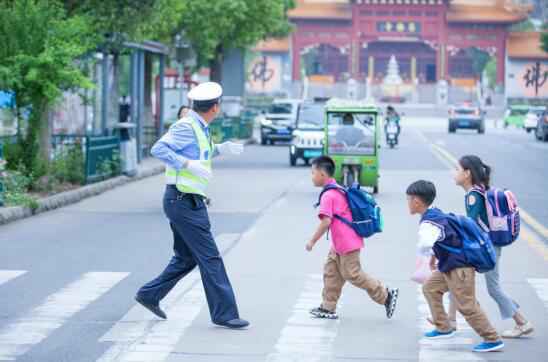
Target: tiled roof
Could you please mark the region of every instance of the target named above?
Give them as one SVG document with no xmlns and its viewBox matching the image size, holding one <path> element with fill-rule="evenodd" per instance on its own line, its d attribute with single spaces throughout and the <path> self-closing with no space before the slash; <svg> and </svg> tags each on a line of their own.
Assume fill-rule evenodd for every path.
<svg viewBox="0 0 548 362">
<path fill-rule="evenodd" d="M 257 51 L 272 52 L 289 52 L 289 38 L 275 39 L 277 38 L 271 38 L 260 42 L 253 49 Z"/>
<path fill-rule="evenodd" d="M 447 14 L 447 18 L 448 22 L 462 22 L 469 23 L 473 22 L 488 23 L 515 23 L 527 19 L 528 14 L 533 8 L 526 6 L 508 5 L 506 2 L 498 1 L 490 5 L 477 5 L 455 4 L 450 4 Z"/>
<path fill-rule="evenodd" d="M 350 4 L 345 1 L 334 1 L 332 2 L 322 1 L 298 0 L 296 8 L 289 11 L 288 15 L 292 19 L 324 19 L 347 20 L 352 20 L 352 9 Z"/>
<path fill-rule="evenodd" d="M 543 51 L 540 47 L 541 45 L 541 39 L 540 41 L 541 33 L 539 32 L 515 32 L 509 34 L 507 41 L 507 51 L 508 57 L 512 58 L 535 59 L 548 59 L 548 53 Z"/>
</svg>

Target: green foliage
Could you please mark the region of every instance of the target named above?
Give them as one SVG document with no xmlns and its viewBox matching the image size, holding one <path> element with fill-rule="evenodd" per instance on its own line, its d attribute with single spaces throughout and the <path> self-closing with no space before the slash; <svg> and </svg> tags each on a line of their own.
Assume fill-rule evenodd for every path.
<svg viewBox="0 0 548 362">
<path fill-rule="evenodd" d="M 67 147 L 57 154 L 56 155 L 51 163 L 49 173 L 58 183 L 68 183 L 80 185 L 84 183 L 85 179 L 85 162 L 84 153 L 80 144 L 75 144 Z"/>
<path fill-rule="evenodd" d="M 101 160 L 98 167 L 99 173 L 106 179 L 117 176 L 121 174 L 121 162 L 119 152 L 114 152 L 114 153 L 111 159 Z"/>
<path fill-rule="evenodd" d="M 510 31 L 513 32 L 526 32 L 535 31 L 536 29 L 535 25 L 528 19 L 525 20 L 519 23 L 515 24 L 510 27 Z"/>
<path fill-rule="evenodd" d="M 486 52 L 474 47 L 466 49 L 468 56 L 472 58 L 472 66 L 474 71 L 477 75 L 481 75 L 491 58 L 491 56 Z"/>
<path fill-rule="evenodd" d="M 66 10 L 72 15 L 80 15 L 88 17 L 95 32 L 100 35 L 101 50 L 112 53 L 121 53 L 124 49 L 123 45 L 124 41 L 139 42 L 145 40 L 164 40 L 170 37 L 180 20 L 183 0 L 63 0 Z"/>
<path fill-rule="evenodd" d="M 497 68 L 497 61 L 495 57 L 492 57 L 487 64 L 485 68 L 486 73 L 489 85 L 490 88 L 494 88 L 496 86 Z"/>
<path fill-rule="evenodd" d="M 92 87 L 91 83 L 84 75 L 76 59 L 92 49 L 96 43 L 96 37 L 90 29 L 88 18 L 81 16 L 67 17 L 62 4 L 56 0 L 16 0 L 12 1 L 4 1 L 0 11 L 0 89 L 14 91 L 16 104 L 19 109 L 25 108 L 29 110 L 28 129 L 24 137 L 18 139 L 19 148 L 14 154 L 20 159 L 10 162 L 18 165 L 21 161 L 27 174 L 43 170 L 47 158 L 43 151 L 48 148 L 48 143 L 39 145 L 40 135 L 46 128 L 44 124 L 47 120 L 47 110 L 62 94 L 63 90 Z M 45 137 L 42 142 L 48 142 Z"/>
<path fill-rule="evenodd" d="M 219 62 L 224 50 L 232 48 L 245 48 L 253 45 L 259 41 L 271 36 L 281 37 L 287 35 L 292 29 L 287 16 L 287 11 L 295 5 L 294 0 L 218 0 L 214 1 L 192 0 L 185 0 L 181 25 L 197 53 L 199 65 L 204 65 L 212 61 Z"/>
<path fill-rule="evenodd" d="M 1 181 L 4 186 L 4 199 L 6 206 L 25 206 L 34 210 L 39 206 L 35 198 L 31 196 L 27 193 L 32 181 L 30 177 L 26 176 L 23 172 L 17 171 L 7 171 L 2 174 Z"/>
<path fill-rule="evenodd" d="M 545 23 L 543 26 L 543 32 L 541 35 L 541 48 L 546 52 L 548 52 L 548 23 Z"/>
</svg>

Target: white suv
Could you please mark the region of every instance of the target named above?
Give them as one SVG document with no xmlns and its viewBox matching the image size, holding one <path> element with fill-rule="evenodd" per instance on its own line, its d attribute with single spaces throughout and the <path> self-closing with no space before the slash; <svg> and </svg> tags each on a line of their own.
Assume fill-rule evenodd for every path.
<svg viewBox="0 0 548 362">
<path fill-rule="evenodd" d="M 546 107 L 538 106 L 540 107 L 531 107 L 528 112 L 524 120 L 524 128 L 528 133 L 536 129 L 537 127 L 538 121 L 540 117 L 546 109 Z"/>
<path fill-rule="evenodd" d="M 291 166 L 296 166 L 298 160 L 301 159 L 308 165 L 310 160 L 318 157 L 323 154 L 323 144 L 325 135 L 324 130 L 325 126 L 324 121 L 325 113 L 323 104 L 302 104 L 297 115 L 296 127 L 292 135 L 292 142 L 290 147 L 289 158 Z"/>
</svg>

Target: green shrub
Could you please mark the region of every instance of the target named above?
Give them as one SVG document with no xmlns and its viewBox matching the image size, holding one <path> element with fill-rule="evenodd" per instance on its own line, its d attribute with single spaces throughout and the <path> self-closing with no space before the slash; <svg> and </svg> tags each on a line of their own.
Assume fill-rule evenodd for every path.
<svg viewBox="0 0 548 362">
<path fill-rule="evenodd" d="M 84 153 L 80 144 L 76 143 L 76 144 L 68 146 L 56 154 L 54 158 L 50 163 L 49 174 L 53 179 L 59 183 L 69 183 L 79 185 L 83 184 L 85 181 L 85 158 Z"/>
</svg>

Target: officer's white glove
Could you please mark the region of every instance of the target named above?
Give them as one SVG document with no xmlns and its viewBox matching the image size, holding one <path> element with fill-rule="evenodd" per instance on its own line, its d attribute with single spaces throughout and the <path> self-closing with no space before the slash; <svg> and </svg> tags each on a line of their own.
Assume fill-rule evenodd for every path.
<svg viewBox="0 0 548 362">
<path fill-rule="evenodd" d="M 216 145 L 217 151 L 218 151 L 220 155 L 239 155 L 243 153 L 244 149 L 244 145 L 242 144 L 229 141 Z"/>
<path fill-rule="evenodd" d="M 188 160 L 185 165 L 186 169 L 194 175 L 201 178 L 210 179 L 212 175 L 211 171 L 207 168 L 203 166 L 199 160 Z"/>
</svg>

